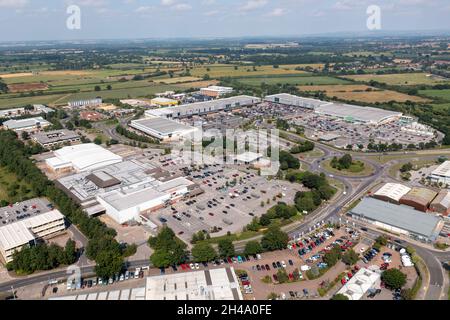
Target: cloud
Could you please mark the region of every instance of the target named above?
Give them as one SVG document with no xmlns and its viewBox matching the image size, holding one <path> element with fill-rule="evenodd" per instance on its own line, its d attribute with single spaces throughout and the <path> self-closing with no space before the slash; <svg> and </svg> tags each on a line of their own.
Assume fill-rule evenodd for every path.
<svg viewBox="0 0 450 320">
<path fill-rule="evenodd" d="M 204 13 L 205 16 L 213 16 L 219 14 L 219 11 L 217 10 L 212 10 L 214 11 L 209 11 Z"/>
<path fill-rule="evenodd" d="M 283 8 L 276 8 L 274 9 L 270 12 L 267 14 L 266 15 L 266 16 L 275 17 L 279 17 L 284 15 L 288 12 Z"/>
<path fill-rule="evenodd" d="M 171 7 L 173 9 L 179 11 L 187 11 L 192 9 L 192 6 L 188 4 L 184 3 L 179 3 L 181 4 L 177 4 Z"/>
<path fill-rule="evenodd" d="M 28 0 L 0 0 L 0 8 L 14 8 L 16 9 L 25 7 L 28 3 Z"/>
<path fill-rule="evenodd" d="M 175 4 L 176 2 L 176 0 L 161 0 L 161 5 L 166 6 L 171 6 Z"/>
<path fill-rule="evenodd" d="M 240 8 L 241 11 L 248 11 L 257 9 L 266 6 L 268 2 L 268 0 L 249 0 L 242 6 Z"/>
<path fill-rule="evenodd" d="M 155 11 L 155 7 L 153 6 L 141 6 L 136 9 L 135 10 L 136 13 L 145 14 L 153 13 Z"/>
</svg>

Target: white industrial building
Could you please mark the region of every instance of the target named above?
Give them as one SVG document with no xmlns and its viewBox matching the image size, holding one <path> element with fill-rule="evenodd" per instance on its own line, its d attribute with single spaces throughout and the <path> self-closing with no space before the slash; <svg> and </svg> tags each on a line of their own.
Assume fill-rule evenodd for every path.
<svg viewBox="0 0 450 320">
<path fill-rule="evenodd" d="M 56 172 L 61 171 L 68 171 L 73 170 L 80 172 L 92 170 L 109 165 L 121 162 L 122 161 L 122 157 L 111 152 L 98 145 L 91 143 L 87 144 L 82 144 L 64 147 L 54 152 L 54 157 L 46 160 L 47 167 Z"/>
<path fill-rule="evenodd" d="M 450 161 L 445 161 L 445 162 L 441 164 L 438 168 L 433 171 L 429 177 L 429 178 L 432 182 L 441 183 L 446 185 L 450 185 Z"/>
<path fill-rule="evenodd" d="M 16 132 L 25 132 L 23 131 L 29 132 L 38 131 L 42 130 L 51 125 L 51 123 L 41 117 L 34 117 L 36 118 L 31 118 L 15 120 L 14 119 L 6 121 L 3 123 L 3 127 L 8 130 L 13 130 Z"/>
<path fill-rule="evenodd" d="M 265 101 L 310 109 L 314 110 L 316 114 L 327 116 L 347 121 L 372 125 L 380 125 L 392 121 L 399 120 L 404 115 L 400 112 L 398 112 L 369 107 L 365 107 L 347 104 L 338 103 L 323 101 L 315 99 L 306 98 L 284 93 L 282 93 L 265 97 Z"/>
<path fill-rule="evenodd" d="M 47 206 L 42 205 L 43 201 L 39 199 L 35 199 L 0 209 L 0 219 L 2 222 L 0 225 L 0 251 L 3 261 L 7 263 L 12 261 L 14 252 L 19 251 L 25 246 L 31 246 L 35 244 L 36 240 L 49 238 L 58 234 L 66 229 L 64 217 L 60 211 L 55 209 L 50 211 Z M 47 212 L 39 213 L 36 208 L 44 211 L 47 210 Z M 32 203 L 37 203 L 39 206 L 32 205 Z M 25 208 L 25 213 L 22 209 Z"/>
<path fill-rule="evenodd" d="M 54 110 L 44 105 L 40 104 L 35 104 L 34 106 L 33 104 L 33 109 L 25 109 L 24 107 L 9 109 L 4 110 L 0 110 L 0 118 L 10 118 L 31 114 L 31 115 L 36 114 L 53 112 Z"/>
<path fill-rule="evenodd" d="M 152 117 L 152 116 L 168 118 L 179 118 L 188 117 L 196 115 L 201 115 L 223 111 L 232 111 L 233 109 L 237 109 L 241 107 L 251 106 L 261 102 L 261 99 L 256 97 L 242 95 L 233 97 L 203 102 L 199 102 L 160 109 L 148 110 L 145 113 L 147 117 Z"/>
<path fill-rule="evenodd" d="M 259 161 L 263 156 L 264 155 L 257 153 L 248 151 L 241 154 L 235 156 L 235 160 L 239 163 L 250 164 Z"/>
<path fill-rule="evenodd" d="M 195 301 L 222 300 L 226 301 L 239 300 L 244 300 L 239 287 L 239 283 L 233 267 L 229 268 L 225 268 L 178 273 L 173 274 L 148 277 L 146 283 L 146 300 L 172 300 Z"/>
<path fill-rule="evenodd" d="M 217 300 L 229 301 L 236 300 L 243 300 L 236 275 L 233 267 L 210 270 L 205 270 L 181 273 L 177 273 L 148 277 L 144 286 L 134 288 L 112 289 L 109 291 L 82 293 L 50 298 L 50 300 L 104 301 L 112 301 L 175 300 L 185 301 L 190 300 L 198 301 Z"/>
<path fill-rule="evenodd" d="M 314 109 L 322 105 L 331 104 L 333 103 L 314 99 L 301 97 L 290 94 L 283 93 L 267 96 L 266 96 L 264 100 L 269 102 L 292 106 L 296 106 L 309 109 Z"/>
<path fill-rule="evenodd" d="M 160 140 L 169 141 L 178 140 L 186 136 L 191 134 L 198 129 L 166 118 L 158 117 L 151 117 L 145 119 L 135 120 L 131 121 L 130 126 L 135 129 L 151 136 Z"/>
<path fill-rule="evenodd" d="M 376 191 L 373 195 L 373 197 L 389 202 L 392 202 L 397 204 L 399 203 L 401 198 L 411 191 L 411 188 L 408 187 L 404 185 L 396 183 L 386 183 Z"/>
<path fill-rule="evenodd" d="M 65 129 L 56 130 L 45 132 L 36 133 L 31 137 L 33 141 L 39 144 L 45 148 L 51 148 L 65 144 L 79 143 L 81 140 L 81 138 L 76 132 Z"/>
<path fill-rule="evenodd" d="M 220 97 L 227 94 L 231 94 L 234 91 L 232 87 L 213 86 L 209 86 L 209 87 L 200 89 L 200 93 L 203 95 L 211 97 L 216 97 L 214 98 Z"/>
<path fill-rule="evenodd" d="M 133 220 L 138 221 L 142 219 L 140 216 L 153 212 L 177 201 L 189 193 L 190 187 L 195 185 L 193 182 L 183 177 L 179 177 L 165 182 L 157 180 L 147 181 L 119 189 L 114 190 L 97 196 L 97 200 L 101 206 L 105 208 L 107 214 L 114 219 L 117 223 L 122 224 Z"/>
<path fill-rule="evenodd" d="M 340 119 L 347 121 L 372 125 L 379 125 L 396 120 L 400 119 L 403 113 L 399 112 L 391 111 L 370 107 L 365 107 L 346 104 L 334 103 L 327 104 L 321 105 L 315 108 L 315 113 Z"/>
<path fill-rule="evenodd" d="M 380 273 L 365 268 L 361 268 L 336 294 L 342 294 L 346 296 L 351 300 L 359 300 L 371 289 L 378 289 L 380 286 Z"/>
<path fill-rule="evenodd" d="M 78 100 L 69 102 L 68 105 L 70 108 L 89 107 L 93 107 L 100 106 L 102 103 L 102 99 L 98 97 L 94 99 Z"/>
</svg>

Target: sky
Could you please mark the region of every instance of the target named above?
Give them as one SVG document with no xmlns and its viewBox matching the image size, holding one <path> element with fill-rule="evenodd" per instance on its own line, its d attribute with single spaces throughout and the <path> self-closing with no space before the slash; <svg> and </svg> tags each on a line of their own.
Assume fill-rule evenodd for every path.
<svg viewBox="0 0 450 320">
<path fill-rule="evenodd" d="M 381 11 L 381 30 L 386 32 L 397 31 L 438 30 L 450 30 L 450 0 L 0 0 L 0 41 L 55 40 L 104 39 L 174 38 L 172 37 L 194 38 L 273 36 L 292 36 L 344 32 L 368 32 L 366 23 L 368 18 L 367 9 L 370 5 L 378 5 Z M 77 5 L 81 11 L 80 29 L 69 29 L 66 22 L 70 15 L 66 12 L 70 5 Z"/>
</svg>

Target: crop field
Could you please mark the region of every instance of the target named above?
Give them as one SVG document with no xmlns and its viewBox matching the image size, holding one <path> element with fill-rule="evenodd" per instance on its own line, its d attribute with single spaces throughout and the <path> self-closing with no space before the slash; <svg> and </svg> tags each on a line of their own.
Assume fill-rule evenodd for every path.
<svg viewBox="0 0 450 320">
<path fill-rule="evenodd" d="M 304 71 L 295 70 L 295 65 L 282 65 L 277 68 L 272 67 L 274 66 L 263 66 L 255 67 L 256 71 L 253 70 L 253 66 L 236 66 L 237 68 L 236 70 L 234 65 L 209 65 L 204 66 L 196 67 L 189 72 L 193 75 L 191 76 L 202 77 L 207 73 L 211 78 L 232 77 L 243 77 L 247 76 L 270 75 L 276 75 L 299 74 L 303 74 L 306 72 Z"/>
<path fill-rule="evenodd" d="M 240 78 L 236 79 L 241 83 L 254 86 L 258 86 L 262 83 L 271 84 L 278 84 L 305 85 L 312 85 L 343 84 L 350 83 L 345 80 L 335 78 L 326 76 L 295 76 L 273 77 L 262 77 Z"/>
<path fill-rule="evenodd" d="M 154 82 L 158 83 L 171 84 L 176 84 L 181 83 L 192 82 L 202 80 L 201 78 L 195 77 L 179 77 L 175 78 L 167 78 L 154 80 Z"/>
<path fill-rule="evenodd" d="M 428 97 L 433 98 L 441 99 L 445 100 L 450 101 L 450 89 L 445 89 L 443 90 L 420 90 L 419 93 Z"/>
<path fill-rule="evenodd" d="M 406 73 L 404 74 L 390 74 L 378 75 L 374 74 L 356 75 L 344 76 L 344 78 L 352 79 L 357 81 L 368 82 L 372 80 L 390 85 L 412 85 L 429 84 L 429 85 L 448 82 L 444 79 L 436 76 L 432 76 L 428 74 L 424 73 Z"/>
<path fill-rule="evenodd" d="M 429 100 L 419 97 L 412 96 L 394 91 L 377 89 L 366 85 L 325 85 L 321 86 L 299 86 L 299 90 L 307 92 L 311 92 L 324 91 L 328 97 L 337 97 L 338 99 L 360 101 L 369 103 L 394 101 L 399 102 L 411 101 L 418 102 L 428 102 Z"/>
</svg>

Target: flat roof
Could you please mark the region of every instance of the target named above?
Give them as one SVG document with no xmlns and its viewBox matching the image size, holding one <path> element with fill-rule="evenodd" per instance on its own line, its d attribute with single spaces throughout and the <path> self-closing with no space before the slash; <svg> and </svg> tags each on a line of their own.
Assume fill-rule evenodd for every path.
<svg viewBox="0 0 450 320">
<path fill-rule="evenodd" d="M 243 95 L 238 96 L 227 98 L 194 103 L 181 105 L 162 109 L 151 110 L 146 111 L 146 115 L 160 116 L 165 115 L 165 116 L 169 115 L 178 116 L 187 116 L 202 113 L 213 112 L 217 112 L 223 110 L 228 106 L 232 108 L 236 108 L 238 106 L 243 106 L 250 105 L 261 102 L 261 98 Z"/>
<path fill-rule="evenodd" d="M 61 160 L 61 162 L 70 162 L 76 170 L 81 171 L 93 170 L 98 168 L 117 163 L 122 161 L 122 157 L 113 153 L 110 151 L 102 147 L 92 143 L 84 144 L 64 147 L 54 152 L 55 157 Z"/>
<path fill-rule="evenodd" d="M 242 294 L 240 291 L 238 282 L 233 267 L 216 269 L 196 271 L 148 277 L 146 283 L 146 300 L 231 300 L 242 300 Z"/>
<path fill-rule="evenodd" d="M 5 121 L 3 124 L 10 129 L 15 130 L 15 129 L 19 129 L 36 126 L 38 125 L 45 126 L 50 125 L 50 122 L 47 121 L 41 117 L 36 117 L 32 118 L 22 119 L 16 120 L 12 119 L 12 120 Z"/>
<path fill-rule="evenodd" d="M 356 207 L 351 210 L 351 213 L 376 221 L 384 223 L 431 239 L 438 234 L 438 230 L 437 229 L 440 222 L 438 217 L 424 213 L 403 205 L 396 205 L 372 198 L 364 198 Z"/>
<path fill-rule="evenodd" d="M 193 131 L 196 128 L 186 125 L 182 124 L 178 122 L 164 118 L 154 117 L 155 118 L 150 118 L 135 120 L 131 122 L 132 127 L 150 134 L 156 134 L 159 136 L 166 136 L 172 134 L 176 134 Z"/>
<path fill-rule="evenodd" d="M 59 220 L 64 219 L 64 217 L 59 210 L 55 209 L 54 210 L 40 214 L 9 224 L 0 227 L 0 244 L 4 250 L 8 250 L 26 244 L 35 239 L 35 237 L 30 229 L 52 222 Z"/>
<path fill-rule="evenodd" d="M 175 179 L 164 182 L 158 181 L 156 180 L 147 182 L 137 186 L 136 185 L 129 188 L 118 189 L 104 194 L 99 195 L 99 197 L 117 210 L 121 211 L 139 206 L 145 203 L 155 200 L 159 200 L 170 199 L 172 192 L 177 189 L 190 186 L 194 184 L 193 182 L 183 177 L 180 177 Z"/>
<path fill-rule="evenodd" d="M 38 142 L 42 144 L 52 143 L 60 141 L 76 139 L 80 139 L 80 137 L 76 132 L 65 129 L 61 129 L 63 130 L 56 130 L 44 132 L 40 132 L 33 135 L 32 138 Z"/>
<path fill-rule="evenodd" d="M 281 94 L 270 95 L 265 97 L 265 101 L 275 102 L 275 99 L 280 100 L 275 103 L 285 104 L 288 105 L 304 107 L 305 108 L 314 109 L 319 106 L 328 104 L 332 104 L 331 102 L 323 101 L 316 99 L 302 97 L 286 93 L 279 93 Z"/>
<path fill-rule="evenodd" d="M 365 122 L 374 122 L 378 123 L 393 117 L 401 116 L 403 114 L 400 112 L 390 111 L 377 108 L 357 106 L 348 104 L 330 103 L 321 105 L 315 108 L 316 113 L 343 118 L 351 118 L 358 121 Z"/>
</svg>

